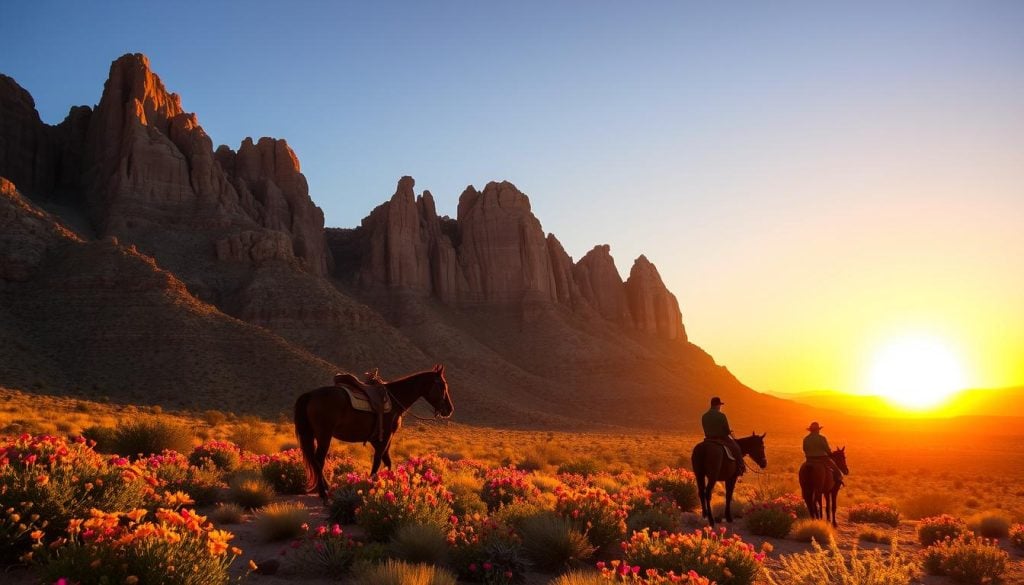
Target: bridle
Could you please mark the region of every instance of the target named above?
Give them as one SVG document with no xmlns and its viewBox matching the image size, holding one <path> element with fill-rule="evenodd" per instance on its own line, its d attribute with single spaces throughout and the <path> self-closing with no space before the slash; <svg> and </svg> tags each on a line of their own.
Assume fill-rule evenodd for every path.
<svg viewBox="0 0 1024 585">
<path fill-rule="evenodd" d="M 420 398 L 418 397 L 409 403 L 408 405 L 399 400 L 390 389 L 389 390 L 385 384 L 385 389 L 388 395 L 402 410 L 404 415 L 406 413 L 417 419 L 425 421 L 438 421 L 441 419 L 446 419 L 452 415 L 440 416 L 440 410 L 432 404 L 434 411 L 433 417 L 427 417 L 419 415 L 412 411 L 411 406 Z"/>
</svg>

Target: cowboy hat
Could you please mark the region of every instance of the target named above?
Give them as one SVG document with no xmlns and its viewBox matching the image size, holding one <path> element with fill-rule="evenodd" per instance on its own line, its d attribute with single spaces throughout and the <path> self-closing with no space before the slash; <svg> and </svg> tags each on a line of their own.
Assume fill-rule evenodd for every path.
<svg viewBox="0 0 1024 585">
<path fill-rule="evenodd" d="M 726 404 L 717 396 L 712 398 L 710 402 L 711 406 L 722 405 Z"/>
<path fill-rule="evenodd" d="M 812 432 L 816 431 L 820 431 L 823 427 L 817 422 L 816 421 L 811 423 L 807 430 Z"/>
</svg>

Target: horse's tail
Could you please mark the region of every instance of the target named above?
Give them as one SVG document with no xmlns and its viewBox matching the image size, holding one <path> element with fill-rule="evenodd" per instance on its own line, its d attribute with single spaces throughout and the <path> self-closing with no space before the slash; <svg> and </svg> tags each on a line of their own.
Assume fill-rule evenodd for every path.
<svg viewBox="0 0 1024 585">
<path fill-rule="evenodd" d="M 316 486 L 317 481 L 313 463 L 315 450 L 314 443 L 314 432 L 308 416 L 307 406 L 312 396 L 312 392 L 305 392 L 296 400 L 294 416 L 295 434 L 301 450 L 306 470 L 306 482 L 304 486 L 306 492 L 312 491 Z"/>
</svg>

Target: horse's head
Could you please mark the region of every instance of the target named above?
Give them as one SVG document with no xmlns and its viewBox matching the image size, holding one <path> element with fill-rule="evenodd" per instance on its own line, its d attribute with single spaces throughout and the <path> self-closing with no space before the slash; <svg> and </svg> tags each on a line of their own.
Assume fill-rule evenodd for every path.
<svg viewBox="0 0 1024 585">
<path fill-rule="evenodd" d="M 831 452 L 830 456 L 837 466 L 843 473 L 845 475 L 849 475 L 849 470 L 846 459 L 845 450 L 845 446 Z"/>
<path fill-rule="evenodd" d="M 433 369 L 434 378 L 430 387 L 424 396 L 434 409 L 436 416 L 447 418 L 453 414 L 454 410 L 454 406 L 450 396 L 443 365 L 436 365 Z"/>
<path fill-rule="evenodd" d="M 765 450 L 764 439 L 767 434 L 758 435 L 753 432 L 751 436 L 738 439 L 736 443 L 740 444 L 743 453 L 750 456 L 760 468 L 764 469 L 767 465 L 767 460 Z"/>
</svg>

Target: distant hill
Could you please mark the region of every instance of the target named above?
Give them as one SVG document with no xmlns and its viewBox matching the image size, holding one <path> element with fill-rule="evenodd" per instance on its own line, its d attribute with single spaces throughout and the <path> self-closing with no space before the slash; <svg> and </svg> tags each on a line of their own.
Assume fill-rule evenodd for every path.
<svg viewBox="0 0 1024 585">
<path fill-rule="evenodd" d="M 1024 417 L 1024 387 L 1007 388 L 966 390 L 958 394 L 933 414 L 926 411 L 917 418 L 981 417 Z M 794 393 L 774 393 L 781 398 L 813 407 L 855 416 L 866 416 L 880 418 L 888 418 L 892 417 L 905 418 L 904 414 L 893 409 L 893 405 L 883 397 L 871 395 L 858 395 L 826 390 Z"/>
<path fill-rule="evenodd" d="M 166 89 L 143 55 L 134 54 L 114 60 L 97 106 L 73 106 L 64 122 L 52 127 L 41 122 L 31 96 L 10 77 L 0 75 L 0 176 L 5 177 L 0 242 L 0 384 L 28 390 L 136 402 L 230 409 L 274 415 L 288 410 L 299 391 L 327 383 L 336 368 L 359 372 L 378 366 L 387 378 L 446 363 L 461 422 L 520 427 L 622 427 L 694 431 L 711 395 L 721 395 L 738 430 L 790 428 L 812 410 L 749 389 L 687 337 L 679 304 L 647 257 L 637 257 L 623 282 L 607 244 L 574 261 L 533 214 L 528 196 L 506 181 L 465 189 L 455 218 L 437 214 L 430 192 L 416 193 L 413 178 L 401 177 L 395 192 L 353 229 L 326 229 L 292 149 L 280 138 L 244 139 L 237 149 L 213 145 L 194 115 L 183 110 L 180 97 Z"/>
</svg>

